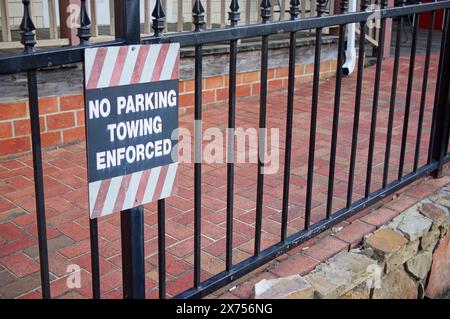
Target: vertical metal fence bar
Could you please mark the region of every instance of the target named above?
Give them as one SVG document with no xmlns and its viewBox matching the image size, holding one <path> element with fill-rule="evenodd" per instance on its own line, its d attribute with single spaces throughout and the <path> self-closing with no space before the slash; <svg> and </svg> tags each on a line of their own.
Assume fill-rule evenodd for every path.
<svg viewBox="0 0 450 319">
<path fill-rule="evenodd" d="M 413 31 L 411 49 L 411 54 L 409 64 L 408 84 L 406 90 L 406 101 L 404 119 L 403 125 L 402 140 L 401 148 L 400 153 L 400 160 L 398 172 L 398 179 L 401 179 L 403 176 L 404 167 L 405 163 L 406 143 L 408 140 L 408 131 L 409 119 L 411 107 L 411 103 L 412 89 L 414 78 L 414 69 L 416 61 L 417 44 L 417 40 L 419 29 L 419 24 L 420 14 L 415 14 L 414 17 Z"/>
<path fill-rule="evenodd" d="M 380 85 L 382 65 L 384 45 L 385 34 L 386 18 L 381 18 L 380 27 L 380 33 L 378 45 L 377 59 L 376 66 L 375 77 L 375 81 L 373 95 L 373 101 L 371 117 L 370 135 L 369 139 L 368 158 L 366 174 L 365 196 L 366 198 L 370 195 L 372 175 L 373 157 L 374 153 L 375 139 L 377 124 L 377 118 L 379 98 Z M 387 0 L 381 0 L 381 9 L 385 9 L 387 6 Z"/>
<path fill-rule="evenodd" d="M 428 82 L 428 77 L 430 64 L 431 46 L 432 48 L 433 34 L 436 14 L 433 10 L 430 22 L 430 26 L 428 31 L 426 52 L 425 57 L 424 70 L 422 84 L 422 90 L 420 104 L 418 122 L 418 129 L 416 139 L 415 151 L 413 171 L 415 172 L 418 168 L 420 156 L 420 150 L 422 135 L 424 116 L 426 101 Z"/>
<path fill-rule="evenodd" d="M 123 299 L 145 299 L 145 272 L 144 231 L 143 206 L 138 206 L 138 207 L 123 211 L 120 214 L 122 238 L 121 240 L 122 254 L 123 291 Z"/>
<path fill-rule="evenodd" d="M 416 55 L 417 47 L 417 40 L 420 15 L 415 13 L 414 19 L 411 51 L 410 60 L 407 89 L 405 109 L 404 114 L 404 121 L 403 126 L 401 147 L 399 164 L 398 179 L 403 178 L 406 148 L 407 144 L 408 132 L 411 104 L 412 91 L 414 78 L 414 71 Z"/>
<path fill-rule="evenodd" d="M 391 90 L 391 94 L 389 111 L 387 128 L 387 132 L 385 153 L 382 188 L 387 186 L 389 175 L 389 163 L 391 150 L 392 140 L 392 134 L 394 121 L 396 102 L 396 98 L 398 78 L 398 72 L 400 61 L 401 40 L 402 28 L 404 17 L 400 16 L 397 24 L 395 48 L 395 54 L 393 70 L 392 72 L 393 76 Z M 406 4 L 406 0 L 401 0 L 399 4 L 403 6 Z"/>
<path fill-rule="evenodd" d="M 165 229 L 165 198 L 157 201 L 158 219 L 158 275 L 159 297 L 161 299 L 166 299 L 166 252 Z M 152 14 L 153 17 L 152 22 L 152 27 L 154 31 L 154 37 L 159 37 L 161 36 L 166 24 L 165 21 L 165 14 L 163 6 L 160 0 L 156 0 L 156 2 Z"/>
<path fill-rule="evenodd" d="M 144 209 L 142 205 L 120 212 L 121 226 L 122 264 L 123 282 L 123 291 L 124 299 L 145 299 L 145 261 L 144 238 Z M 134 45 L 140 44 L 140 21 L 136 17 L 140 17 L 140 1 L 116 0 L 115 5 L 115 21 L 116 37 L 125 40 L 127 45 Z"/>
<path fill-rule="evenodd" d="M 94 299 L 100 299 L 101 295 L 100 288 L 100 276 L 99 255 L 98 232 L 98 224 L 97 219 L 90 219 L 89 222 L 90 242 L 91 254 L 92 282 L 92 291 Z M 91 36 L 91 22 L 87 12 L 85 0 L 81 2 L 80 21 L 80 26 L 77 34 L 80 40 L 80 45 L 82 46 L 88 44 Z M 84 63 L 83 65 L 83 75 L 84 73 Z"/>
<path fill-rule="evenodd" d="M 195 195 L 194 202 L 194 286 L 198 287 L 201 280 L 201 180 L 202 168 L 201 164 L 202 160 L 202 141 L 201 137 L 202 133 L 202 127 L 201 123 L 202 117 L 202 66 L 203 46 L 198 44 L 195 48 L 195 86 L 194 101 L 195 135 L 194 146 L 195 159 L 194 170 L 194 191 Z M 192 9 L 193 17 L 193 24 L 195 27 L 195 32 L 201 32 L 205 23 L 205 10 L 200 0 L 196 0 Z"/>
<path fill-rule="evenodd" d="M 47 237 L 46 224 L 45 209 L 44 186 L 42 160 L 41 145 L 38 102 L 38 93 L 36 71 L 28 71 L 27 75 L 28 83 L 29 106 L 32 140 L 32 145 L 34 174 L 37 220 L 38 236 L 39 254 L 42 294 L 44 299 L 50 298 L 50 286 L 49 273 L 48 256 Z"/>
<path fill-rule="evenodd" d="M 94 299 L 101 299 L 100 284 L 100 276 L 99 255 L 98 232 L 98 228 L 97 219 L 90 219 L 89 222 L 90 237 L 91 257 L 92 279 L 92 291 Z"/>
<path fill-rule="evenodd" d="M 89 16 L 87 12 L 86 2 L 87 1 L 83 0 L 81 1 L 80 14 L 80 26 L 77 31 L 77 36 L 79 37 L 80 41 L 80 45 L 85 45 L 89 43 L 89 40 L 91 36 L 91 22 Z"/>
<path fill-rule="evenodd" d="M 42 296 L 45 300 L 50 298 L 50 284 L 47 239 L 45 207 L 44 185 L 42 159 L 39 112 L 38 93 L 36 70 L 27 71 L 29 108 L 30 112 L 30 120 L 32 144 L 33 170 L 34 176 L 35 196 L 37 227 L 41 282 L 42 292 Z M 35 27 L 32 21 L 29 10 L 30 0 L 22 0 L 24 9 L 22 21 L 20 26 L 21 34 L 21 42 L 24 47 L 25 52 L 30 53 L 34 52 L 34 47 L 36 43 L 35 34 Z"/>
<path fill-rule="evenodd" d="M 166 264 L 165 251 L 166 247 L 165 242 L 165 201 L 166 200 L 162 199 L 157 201 L 158 213 L 158 274 L 159 296 L 160 299 L 166 299 Z"/>
<path fill-rule="evenodd" d="M 312 196 L 314 172 L 315 148 L 316 136 L 317 116 L 319 92 L 320 69 L 322 38 L 322 28 L 318 28 L 316 31 L 315 44 L 315 54 L 314 61 L 313 82 L 312 103 L 311 112 L 310 136 L 309 145 L 309 151 L 307 175 L 306 202 L 305 203 L 305 223 L 304 228 L 309 229 L 311 218 Z M 317 0 L 317 16 L 319 17 L 324 14 L 326 7 L 326 0 Z"/>
<path fill-rule="evenodd" d="M 334 190 L 334 182 L 336 162 L 337 140 L 338 138 L 340 109 L 341 87 L 343 72 L 342 65 L 343 67 L 345 44 L 345 25 L 339 25 L 339 35 L 337 65 L 335 85 L 335 94 L 332 129 L 330 160 L 328 183 L 327 201 L 326 212 L 326 217 L 329 218 L 331 214 L 332 210 Z M 340 13 L 343 14 L 348 10 L 348 0 L 340 0 Z"/>
<path fill-rule="evenodd" d="M 433 160 L 433 148 L 435 144 L 435 136 L 436 126 L 437 120 L 436 120 L 438 108 L 439 97 L 441 93 L 441 86 L 444 68 L 445 47 L 445 43 L 447 35 L 450 31 L 448 28 L 447 20 L 448 19 L 444 18 L 444 24 L 441 39 L 441 44 L 439 61 L 438 68 L 437 81 L 435 93 L 434 106 L 433 105 L 432 123 L 430 131 L 430 139 L 428 153 L 428 158 L 427 163 L 430 164 Z M 448 8 L 445 12 L 446 16 L 449 11 Z"/>
<path fill-rule="evenodd" d="M 281 236 L 281 241 L 285 241 L 287 237 L 288 211 L 289 207 L 290 170 L 291 169 L 292 141 L 292 128 L 293 124 L 294 102 L 295 86 L 296 38 L 296 32 L 290 32 L 289 53 L 289 63 L 288 86 L 287 108 L 286 125 L 284 172 L 283 188 L 282 211 Z M 298 19 L 300 2 L 299 0 L 290 0 L 290 19 L 294 20 Z"/>
<path fill-rule="evenodd" d="M 237 40 L 232 40 L 230 43 L 230 58 L 229 81 L 229 97 L 228 120 L 228 139 L 227 172 L 227 213 L 226 236 L 226 269 L 230 270 L 233 263 L 232 259 L 233 241 L 233 212 L 234 190 L 234 177 L 235 137 L 234 132 L 235 126 L 236 104 L 236 88 L 237 66 Z M 229 19 L 230 23 L 230 27 L 235 27 L 240 19 L 240 16 L 238 0 L 232 0 L 230 4 Z"/>
<path fill-rule="evenodd" d="M 439 79 L 439 83 L 437 85 L 439 88 L 439 92 L 434 120 L 435 120 L 435 128 L 433 133 L 432 158 L 433 161 L 439 161 L 439 168 L 434 173 L 434 177 L 441 177 L 444 163 L 443 160 L 447 154 L 449 138 L 450 124 L 450 30 L 448 30 L 450 23 L 450 10 L 446 8 L 443 38 L 442 46 L 443 46 L 442 73 Z"/>
<path fill-rule="evenodd" d="M 360 118 L 361 102 L 363 83 L 364 66 L 365 54 L 365 42 L 366 28 L 367 22 L 363 20 L 360 24 L 359 44 L 358 59 L 358 68 L 356 88 L 355 97 L 355 107 L 353 123 L 352 138 L 348 184 L 347 197 L 346 204 L 347 208 L 351 206 L 352 202 L 356 160 L 358 142 L 359 124 Z M 361 11 L 366 11 L 368 7 L 370 0 L 361 0 L 360 7 Z"/>
<path fill-rule="evenodd" d="M 258 168 L 257 187 L 256 210 L 255 238 L 254 253 L 256 255 L 260 254 L 261 245 L 263 206 L 264 178 L 264 164 L 266 125 L 267 90 L 268 82 L 268 60 L 269 40 L 268 36 L 262 36 L 261 55 L 261 66 L 260 89 L 260 106 L 258 144 Z M 262 0 L 260 7 L 261 7 L 261 23 L 267 23 L 271 16 L 271 5 L 270 0 Z"/>
</svg>

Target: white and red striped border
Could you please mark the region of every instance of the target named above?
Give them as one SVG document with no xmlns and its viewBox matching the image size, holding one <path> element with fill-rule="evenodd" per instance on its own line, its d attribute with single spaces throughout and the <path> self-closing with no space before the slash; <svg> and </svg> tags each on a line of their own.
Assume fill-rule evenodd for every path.
<svg viewBox="0 0 450 319">
<path fill-rule="evenodd" d="M 85 50 L 85 85 L 87 90 L 94 89 L 117 86 L 144 83 L 175 79 L 179 79 L 179 51 L 180 47 L 179 43 L 165 44 L 139 45 L 92 48 Z"/>
<path fill-rule="evenodd" d="M 109 179 L 89 183 L 89 209 L 91 218 L 96 218 L 148 203 L 171 196 L 176 191 L 176 176 L 178 167 L 178 163 L 173 163 L 168 165 L 158 167 L 126 175 L 119 176 Z"/>
<path fill-rule="evenodd" d="M 117 86 L 137 84 L 168 80 L 177 80 L 179 76 L 179 54 L 180 46 L 177 42 L 172 44 L 161 44 L 90 48 L 85 50 L 85 86 L 87 90 L 98 89 Z M 89 183 L 89 209 L 91 218 L 96 218 L 151 202 L 171 196 L 176 189 L 175 184 L 178 162 L 167 165 L 129 174 Z"/>
</svg>

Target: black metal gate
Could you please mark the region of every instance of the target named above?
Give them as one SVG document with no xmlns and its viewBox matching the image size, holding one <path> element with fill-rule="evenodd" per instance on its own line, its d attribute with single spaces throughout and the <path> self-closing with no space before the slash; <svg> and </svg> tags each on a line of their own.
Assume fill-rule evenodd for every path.
<svg viewBox="0 0 450 319">
<path fill-rule="evenodd" d="M 391 144 L 399 62 L 400 31 L 397 31 L 396 49 L 387 136 L 382 188 L 371 190 L 372 167 L 374 152 L 383 50 L 377 52 L 365 191 L 365 197 L 356 201 L 352 199 L 357 148 L 362 85 L 365 59 L 359 59 L 356 88 L 354 120 L 346 207 L 333 213 L 332 205 L 339 120 L 342 67 L 344 60 L 345 26 L 350 23 L 360 23 L 363 38 L 367 23 L 374 11 L 367 11 L 369 0 L 362 0 L 360 11 L 347 14 L 348 0 L 340 0 L 340 14 L 324 16 L 326 0 L 317 0 L 317 18 L 299 19 L 300 0 L 290 0 L 290 20 L 271 22 L 270 0 L 261 0 L 261 23 L 252 25 L 238 25 L 240 17 L 238 0 L 231 0 L 229 15 L 230 26 L 222 29 L 204 30 L 204 10 L 200 0 L 196 0 L 192 11 L 194 31 L 168 34 L 163 34 L 165 14 L 162 9 L 161 0 L 157 0 L 153 15 L 154 36 L 144 38 L 140 37 L 139 0 L 115 0 L 115 19 L 116 41 L 98 44 L 90 44 L 90 22 L 86 8 L 86 0 L 82 0 L 80 24 L 78 35 L 81 41 L 80 46 L 41 50 L 35 50 L 35 37 L 34 26 L 29 13 L 30 0 L 22 0 L 24 12 L 21 28 L 24 53 L 1 53 L 0 58 L 0 75 L 27 72 L 35 185 L 40 264 L 43 298 L 50 298 L 50 291 L 41 147 L 38 105 L 37 70 L 46 67 L 83 62 L 83 52 L 86 47 L 147 43 L 179 42 L 182 47 L 195 47 L 195 120 L 202 120 L 202 50 L 204 45 L 220 42 L 228 42 L 230 47 L 229 66 L 229 95 L 228 128 L 235 128 L 237 57 L 238 39 L 261 37 L 261 63 L 259 128 L 266 128 L 266 107 L 267 101 L 269 36 L 287 32 L 290 36 L 286 126 L 283 193 L 282 218 L 279 243 L 261 251 L 261 236 L 264 178 L 264 160 L 259 158 L 257 178 L 255 244 L 253 256 L 237 264 L 232 264 L 233 207 L 234 163 L 227 163 L 227 189 L 226 270 L 205 281 L 200 280 L 201 258 L 201 199 L 202 163 L 195 163 L 194 236 L 194 279 L 192 287 L 175 298 L 202 297 L 224 286 L 389 195 L 419 178 L 432 174 L 437 177 L 442 173 L 443 165 L 450 161 L 448 150 L 450 119 L 450 0 L 406 6 L 406 0 L 400 0 L 397 7 L 387 8 L 387 0 L 381 0 L 381 11 L 380 49 L 384 44 L 384 31 L 388 17 L 403 20 L 407 16 L 414 16 L 413 39 L 410 61 L 414 65 L 416 52 L 418 21 L 420 14 L 432 12 L 432 20 L 428 34 L 421 103 L 413 169 L 411 173 L 404 174 L 406 143 L 409 125 L 410 104 L 414 71 L 410 68 L 403 126 L 398 178 L 394 181 L 388 181 Z M 315 55 L 312 100 L 305 220 L 305 229 L 292 235 L 287 235 L 290 172 L 295 82 L 295 37 L 297 32 L 309 29 L 315 30 Z M 311 223 L 311 212 L 319 88 L 322 29 L 338 25 L 339 33 L 335 97 L 334 102 L 326 218 L 316 223 Z M 122 213 L 122 247 L 123 253 L 124 297 L 143 298 L 143 229 L 142 225 L 143 209 L 139 207 Z M 433 38 L 433 22 L 437 9 L 445 11 L 435 100 L 427 163 L 419 167 L 419 157 L 431 45 Z M 161 298 L 165 298 L 165 202 L 161 199 L 158 203 L 159 293 Z M 94 298 L 100 298 L 100 284 L 97 225 L 96 219 L 90 221 L 92 268 L 92 285 Z M 359 57 L 364 56 L 365 42 L 359 40 Z"/>
</svg>

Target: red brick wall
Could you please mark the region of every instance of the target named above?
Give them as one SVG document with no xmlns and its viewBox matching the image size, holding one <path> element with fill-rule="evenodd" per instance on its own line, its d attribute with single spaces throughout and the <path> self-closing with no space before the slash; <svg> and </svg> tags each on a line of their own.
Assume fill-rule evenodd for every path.
<svg viewBox="0 0 450 319">
<path fill-rule="evenodd" d="M 45 148 L 57 146 L 77 141 L 84 140 L 84 123 L 83 98 L 81 94 L 76 95 L 55 97 L 46 97 L 39 100 L 40 121 L 42 146 Z M 0 103 L 0 157 L 10 156 L 20 153 L 31 151 L 30 125 L 28 105 L 27 101 L 19 101 L 11 103 Z"/>
<path fill-rule="evenodd" d="M 42 146 L 46 148 L 59 146 L 70 143 L 83 141 L 85 137 L 84 124 L 84 109 L 83 94 L 47 97 L 40 98 L 39 104 Z M 8 158 L 31 150 L 30 126 L 28 104 L 26 100 L 16 102 L 0 103 L 0 158 Z M 204 106 L 227 101 L 228 97 L 228 75 L 222 75 L 203 79 L 203 102 Z M 260 71 L 255 71 L 237 74 L 237 97 L 259 95 L 259 85 Z M 194 96 L 194 80 L 180 81 L 179 90 L 179 96 L 180 115 L 193 112 Z M 269 69 L 268 77 L 269 81 L 269 92 L 287 88 L 288 68 Z M 296 65 L 296 79 L 301 82 L 312 81 L 313 65 Z M 321 66 L 322 77 L 335 75 L 336 61 L 322 61 Z"/>
</svg>

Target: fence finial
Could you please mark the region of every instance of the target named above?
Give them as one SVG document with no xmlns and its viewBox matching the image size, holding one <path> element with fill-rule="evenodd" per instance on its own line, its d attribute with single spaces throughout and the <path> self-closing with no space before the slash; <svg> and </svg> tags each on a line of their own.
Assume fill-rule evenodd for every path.
<svg viewBox="0 0 450 319">
<path fill-rule="evenodd" d="M 230 4 L 229 19 L 231 26 L 236 26 L 240 19 L 239 5 L 238 0 L 232 0 Z"/>
<path fill-rule="evenodd" d="M 366 11 L 370 3 L 370 0 L 361 0 L 360 7 L 361 11 Z"/>
<path fill-rule="evenodd" d="M 81 0 L 80 15 L 80 27 L 78 28 L 78 32 L 77 34 L 80 40 L 80 45 L 82 45 L 86 44 L 89 40 L 91 36 L 91 22 L 89 17 L 87 13 L 86 2 L 86 0 Z"/>
<path fill-rule="evenodd" d="M 154 31 L 154 35 L 156 36 L 160 36 L 164 29 L 164 25 L 165 25 L 164 21 L 165 15 L 162 4 L 161 5 L 161 0 L 156 0 L 155 6 L 153 11 L 152 14 L 153 17 L 152 22 L 152 27 Z"/>
<path fill-rule="evenodd" d="M 199 31 L 202 30 L 205 23 L 205 13 L 204 15 L 205 10 L 200 0 L 196 0 L 193 7 L 192 11 L 193 17 L 193 23 L 195 26 L 195 31 Z"/>
<path fill-rule="evenodd" d="M 325 13 L 327 1 L 325 0 L 318 0 L 317 2 L 316 9 L 318 18 L 319 17 L 323 16 L 324 12 Z"/>
<path fill-rule="evenodd" d="M 23 17 L 20 25 L 21 35 L 21 42 L 24 46 L 25 47 L 25 51 L 28 52 L 33 51 L 34 47 L 36 43 L 35 34 L 35 28 L 34 24 L 30 15 L 29 4 L 30 6 L 30 0 L 22 0 L 22 1 L 24 8 Z"/>
<path fill-rule="evenodd" d="M 380 7 L 381 5 L 381 9 L 386 9 L 388 5 L 388 0 L 381 0 Z"/>
<path fill-rule="evenodd" d="M 349 8 L 349 0 L 340 0 L 340 13 L 342 14 L 347 12 Z M 365 0 L 361 0 L 363 1 Z"/>
<path fill-rule="evenodd" d="M 300 12 L 300 0 L 290 0 L 290 7 L 289 11 L 290 15 L 290 19 L 293 20 L 297 19 L 298 16 Z"/>
<path fill-rule="evenodd" d="M 271 5 L 270 0 L 262 0 L 260 5 L 261 9 L 261 15 L 262 23 L 266 23 L 270 18 L 271 16 Z"/>
</svg>

